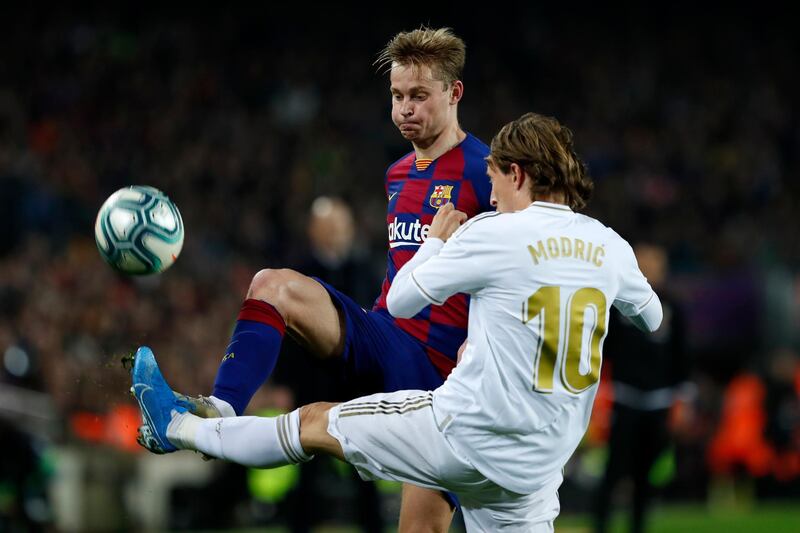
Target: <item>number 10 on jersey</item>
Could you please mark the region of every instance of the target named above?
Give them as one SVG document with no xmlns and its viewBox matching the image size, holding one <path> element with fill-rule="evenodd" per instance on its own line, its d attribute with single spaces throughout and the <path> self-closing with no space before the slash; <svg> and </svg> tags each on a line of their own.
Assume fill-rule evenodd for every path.
<svg viewBox="0 0 800 533">
<path fill-rule="evenodd" d="M 556 286 L 544 286 L 531 295 L 523 305 L 523 323 L 527 323 L 538 317 L 538 344 L 534 358 L 533 389 L 541 393 L 549 393 L 553 391 L 560 340 L 563 332 L 565 340 L 559 373 L 563 386 L 572 393 L 581 393 L 599 380 L 601 360 L 600 344 L 606 332 L 606 299 L 604 293 L 595 288 L 582 288 L 573 293 L 567 300 L 566 311 L 566 323 L 562 332 L 561 321 L 561 289 Z M 589 369 L 588 373 L 580 373 L 581 356 L 584 351 L 584 335 L 587 319 L 591 326 L 588 339 Z"/>
</svg>

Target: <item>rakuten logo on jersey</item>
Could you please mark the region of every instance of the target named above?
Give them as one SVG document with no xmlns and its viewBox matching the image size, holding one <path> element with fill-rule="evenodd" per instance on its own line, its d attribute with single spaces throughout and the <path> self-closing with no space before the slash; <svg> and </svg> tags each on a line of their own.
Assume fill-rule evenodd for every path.
<svg viewBox="0 0 800 533">
<path fill-rule="evenodd" d="M 402 219 L 395 217 L 393 221 L 388 224 L 389 244 L 390 249 L 402 246 L 420 246 L 427 237 L 430 228 L 430 224 L 422 224 L 418 218 L 412 216 L 407 219 Z"/>
</svg>

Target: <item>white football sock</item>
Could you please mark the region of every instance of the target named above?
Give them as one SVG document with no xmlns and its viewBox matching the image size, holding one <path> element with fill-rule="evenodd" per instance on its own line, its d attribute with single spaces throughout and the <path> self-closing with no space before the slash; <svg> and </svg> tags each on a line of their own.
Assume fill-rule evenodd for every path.
<svg viewBox="0 0 800 533">
<path fill-rule="evenodd" d="M 218 398 L 212 395 L 207 398 L 217 409 L 220 413 L 221 417 L 232 417 L 236 416 L 235 410 L 233 408 L 227 401 Z"/>
<path fill-rule="evenodd" d="M 305 453 L 300 443 L 300 427 L 299 408 L 288 414 L 272 418 L 251 416 L 209 419 L 203 419 L 189 413 L 177 414 L 168 425 L 167 438 L 178 448 L 196 450 L 208 455 L 251 467 L 269 468 L 309 461 L 313 457 Z"/>
</svg>

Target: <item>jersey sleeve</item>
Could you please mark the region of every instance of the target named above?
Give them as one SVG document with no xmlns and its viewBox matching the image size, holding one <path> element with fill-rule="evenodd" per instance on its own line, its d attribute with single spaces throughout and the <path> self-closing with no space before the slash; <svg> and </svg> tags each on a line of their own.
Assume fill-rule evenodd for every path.
<svg viewBox="0 0 800 533">
<path fill-rule="evenodd" d="M 479 174 L 471 180 L 479 206 L 480 212 L 486 212 L 495 211 L 495 207 L 491 205 L 491 182 L 487 172 L 485 171 L 481 174 Z"/>
<path fill-rule="evenodd" d="M 387 296 L 387 306 L 390 313 L 397 318 L 408 318 L 414 316 L 423 308 L 430 304 L 441 305 L 451 296 L 457 293 L 474 293 L 486 286 L 490 281 L 492 268 L 489 262 L 493 255 L 485 227 L 473 227 L 477 219 L 473 219 L 460 228 L 447 241 L 436 254 L 421 250 L 426 257 L 423 262 L 408 261 L 397 273 Z"/>
<path fill-rule="evenodd" d="M 659 326 L 663 317 L 662 307 L 658 297 L 639 268 L 633 251 L 627 243 L 623 241 L 623 260 L 620 267 L 620 288 L 613 305 L 624 315 L 630 318 L 637 327 L 645 331 L 655 331 Z"/>
</svg>

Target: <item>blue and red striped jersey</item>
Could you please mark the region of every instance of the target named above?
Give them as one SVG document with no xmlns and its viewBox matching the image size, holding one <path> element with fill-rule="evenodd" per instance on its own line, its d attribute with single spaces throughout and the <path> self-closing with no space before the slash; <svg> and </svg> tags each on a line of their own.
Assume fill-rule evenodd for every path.
<svg viewBox="0 0 800 533">
<path fill-rule="evenodd" d="M 387 219 L 389 240 L 387 272 L 380 294 L 372 310 L 389 315 L 386 306 L 386 296 L 396 273 L 416 252 L 426 236 L 437 209 L 448 202 L 471 218 L 480 213 L 493 210 L 490 201 L 491 186 L 485 158 L 489 153 L 489 147 L 470 133 L 462 142 L 435 160 L 417 159 L 414 152 L 409 153 L 390 166 L 386 172 L 385 185 L 388 202 Z M 458 349 L 465 339 L 467 331 L 468 299 L 467 294 L 457 294 L 448 299 L 443 306 L 428 306 L 411 319 L 392 318 L 399 327 L 426 345 L 428 356 L 444 378 L 455 366 Z"/>
</svg>

